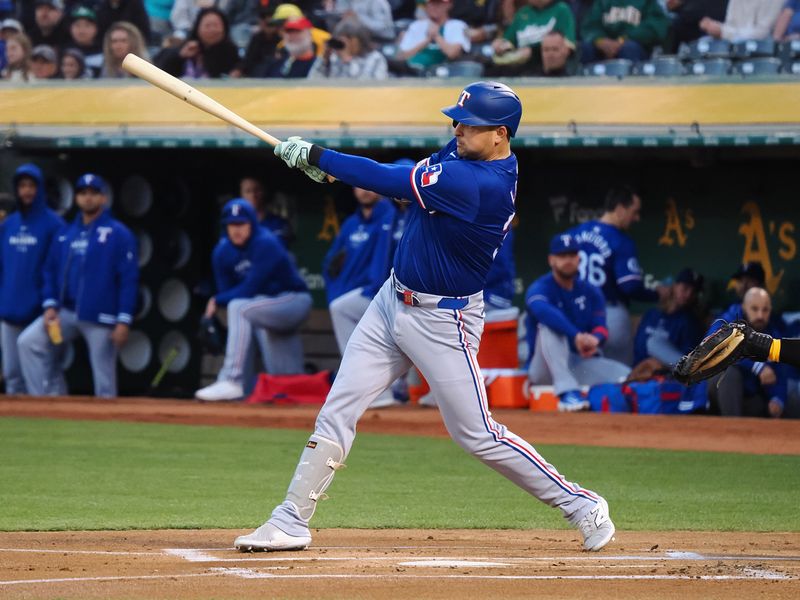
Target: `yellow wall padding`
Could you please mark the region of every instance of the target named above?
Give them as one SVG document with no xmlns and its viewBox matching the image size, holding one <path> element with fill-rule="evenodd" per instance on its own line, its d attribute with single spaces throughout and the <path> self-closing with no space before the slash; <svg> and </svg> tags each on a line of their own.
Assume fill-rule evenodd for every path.
<svg viewBox="0 0 800 600">
<path fill-rule="evenodd" d="M 660 125 L 698 122 L 704 124 L 800 124 L 800 82 L 754 83 L 681 83 L 671 85 L 644 83 L 566 85 L 517 87 L 524 106 L 523 125 L 562 125 L 574 121 L 581 124 L 616 125 Z M 420 126 L 441 126 L 444 118 L 438 110 L 456 101 L 460 91 L 459 87 L 384 86 L 368 87 L 256 86 L 240 85 L 201 87 L 206 93 L 249 120 L 262 126 L 337 128 L 346 123 L 352 127 L 409 125 Z M 0 123 L 27 125 L 135 125 L 139 126 L 214 125 L 219 121 L 148 84 L 134 83 L 126 85 L 93 85 L 85 87 L 34 84 L 29 86 L 0 88 Z"/>
</svg>

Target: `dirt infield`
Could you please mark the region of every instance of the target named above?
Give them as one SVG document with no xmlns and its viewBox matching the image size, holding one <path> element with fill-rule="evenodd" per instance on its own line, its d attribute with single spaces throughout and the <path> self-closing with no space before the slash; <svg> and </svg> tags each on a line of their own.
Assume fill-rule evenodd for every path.
<svg viewBox="0 0 800 600">
<path fill-rule="evenodd" d="M 678 598 L 685 600 L 716 598 L 800 598 L 800 533 L 618 532 L 616 541 L 599 553 L 582 553 L 576 531 L 396 530 L 326 530 L 315 531 L 314 544 L 308 551 L 270 554 L 239 554 L 230 547 L 239 530 L 97 532 L 0 533 L 0 598 L 343 598 L 592 598 Z M 659 417 L 583 414 L 536 414 L 525 411 L 495 411 L 495 418 L 536 444 L 568 444 L 793 454 L 800 454 L 800 422 L 702 417 Z M 44 399 L 0 397 L 0 416 L 17 416 L 311 429 L 318 409 L 251 406 L 142 399 L 98 400 L 91 398 Z M 359 431 L 446 436 L 437 411 L 408 407 L 369 411 L 360 422 Z"/>
</svg>

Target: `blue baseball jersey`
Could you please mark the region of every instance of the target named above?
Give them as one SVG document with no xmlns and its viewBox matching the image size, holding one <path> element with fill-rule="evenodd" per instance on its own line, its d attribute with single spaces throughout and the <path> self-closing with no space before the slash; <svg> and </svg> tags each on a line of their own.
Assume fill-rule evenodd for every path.
<svg viewBox="0 0 800 600">
<path fill-rule="evenodd" d="M 579 333 L 590 333 L 596 336 L 602 344 L 608 337 L 605 316 L 605 302 L 601 293 L 597 288 L 579 279 L 575 279 L 572 290 L 561 287 L 556 281 L 551 272 L 534 281 L 528 288 L 525 295 L 526 307 L 526 325 L 529 348 L 529 361 L 535 347 L 536 331 L 538 324 L 542 324 L 567 337 L 571 348 L 575 351 L 574 338 Z"/>
<path fill-rule="evenodd" d="M 688 310 L 682 309 L 670 314 L 655 308 L 647 311 L 641 319 L 634 338 L 634 363 L 638 363 L 649 357 L 647 346 L 648 338 L 656 333 L 663 332 L 676 349 L 685 355 L 699 343 L 703 335 L 703 324 Z"/>
<path fill-rule="evenodd" d="M 580 278 L 601 289 L 607 304 L 628 304 L 631 299 L 652 302 L 659 300 L 657 293 L 644 287 L 643 272 L 639 264 L 635 243 L 629 236 L 616 227 L 597 221 L 589 221 L 571 228 L 567 233 L 573 235 L 579 243 L 580 265 Z"/>
<path fill-rule="evenodd" d="M 360 207 L 344 221 L 337 237 L 323 260 L 323 275 L 325 279 L 327 299 L 329 303 L 351 290 L 362 287 L 364 296 L 372 298 L 389 275 L 393 242 L 392 233 L 395 210 L 390 200 L 381 199 L 374 206 L 369 218 L 365 218 Z M 332 263 L 341 261 L 338 271 L 333 275 L 330 270 Z"/>
<path fill-rule="evenodd" d="M 443 296 L 466 296 L 483 290 L 488 272 L 514 217 L 517 180 L 517 160 L 513 153 L 504 159 L 491 161 L 466 160 L 457 155 L 455 138 L 441 150 L 414 166 L 381 164 L 366 158 L 343 154 L 327 149 L 322 152 L 319 163 L 321 169 L 348 184 L 369 189 L 388 197 L 412 199 L 405 230 L 395 254 L 393 268 L 400 281 L 414 291 Z"/>
</svg>

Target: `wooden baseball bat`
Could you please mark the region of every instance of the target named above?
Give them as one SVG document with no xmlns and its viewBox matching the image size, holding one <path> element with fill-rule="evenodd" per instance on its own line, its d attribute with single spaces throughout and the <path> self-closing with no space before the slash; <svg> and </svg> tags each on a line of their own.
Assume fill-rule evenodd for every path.
<svg viewBox="0 0 800 600">
<path fill-rule="evenodd" d="M 197 108 L 233 125 L 273 146 L 277 146 L 281 141 L 251 123 L 242 117 L 185 82 L 172 76 L 154 65 L 133 54 L 129 53 L 122 62 L 123 69 Z"/>
</svg>

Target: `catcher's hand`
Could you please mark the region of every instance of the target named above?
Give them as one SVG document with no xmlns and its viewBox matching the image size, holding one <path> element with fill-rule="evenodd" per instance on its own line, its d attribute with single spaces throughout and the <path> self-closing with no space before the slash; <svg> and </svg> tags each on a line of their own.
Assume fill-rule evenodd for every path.
<svg viewBox="0 0 800 600">
<path fill-rule="evenodd" d="M 744 322 L 740 321 L 732 323 L 724 323 L 720 329 L 706 337 L 699 345 L 678 361 L 673 371 L 674 379 L 686 384 L 694 384 L 722 372 L 742 358 L 752 358 L 759 361 L 767 361 L 772 340 L 771 336 L 757 332 Z"/>
</svg>

